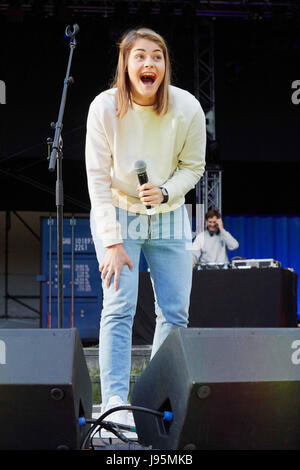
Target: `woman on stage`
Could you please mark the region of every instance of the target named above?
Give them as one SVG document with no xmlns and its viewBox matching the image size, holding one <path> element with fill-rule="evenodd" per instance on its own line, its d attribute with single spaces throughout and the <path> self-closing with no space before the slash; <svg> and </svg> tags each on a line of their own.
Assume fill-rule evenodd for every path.
<svg viewBox="0 0 300 470">
<path fill-rule="evenodd" d="M 103 295 L 103 306 L 100 323 L 99 356 L 102 400 L 105 410 L 127 403 L 129 388 L 131 358 L 132 328 L 137 301 L 140 252 L 143 251 L 148 264 L 158 307 L 151 359 L 173 328 L 187 326 L 192 274 L 191 228 L 184 202 L 184 195 L 194 187 L 204 172 L 205 166 L 206 127 L 204 113 L 197 99 L 188 92 L 170 85 L 171 70 L 167 47 L 163 38 L 151 29 L 141 28 L 125 33 L 119 47 L 119 58 L 113 87 L 99 94 L 90 105 L 87 123 L 86 150 L 86 163 L 88 186 L 91 203 L 91 229 L 102 279 Z M 139 186 L 134 164 L 139 160 L 143 160 L 147 166 L 148 183 Z M 120 412 L 112 421 L 126 423 L 126 412 Z"/>
</svg>

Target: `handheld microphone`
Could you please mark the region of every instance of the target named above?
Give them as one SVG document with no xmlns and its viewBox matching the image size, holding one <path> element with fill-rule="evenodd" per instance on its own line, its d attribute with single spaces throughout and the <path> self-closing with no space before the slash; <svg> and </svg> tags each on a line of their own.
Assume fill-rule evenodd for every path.
<svg viewBox="0 0 300 470">
<path fill-rule="evenodd" d="M 135 172 L 136 170 L 137 175 L 140 185 L 142 185 L 148 182 L 147 170 L 146 172 L 147 167 L 146 163 L 142 160 L 139 160 L 135 162 L 134 167 Z M 146 209 L 151 209 L 151 206 L 146 206 Z"/>
</svg>

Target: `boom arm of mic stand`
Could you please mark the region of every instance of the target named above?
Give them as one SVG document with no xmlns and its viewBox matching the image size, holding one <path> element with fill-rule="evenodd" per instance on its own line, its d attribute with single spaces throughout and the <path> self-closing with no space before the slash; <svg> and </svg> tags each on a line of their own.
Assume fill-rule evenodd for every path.
<svg viewBox="0 0 300 470">
<path fill-rule="evenodd" d="M 61 134 L 63 125 L 62 120 L 64 112 L 66 100 L 68 85 L 74 83 L 73 77 L 69 77 L 67 76 L 64 82 L 64 86 L 63 91 L 60 108 L 59 112 L 58 121 L 51 126 L 55 128 L 55 133 L 53 142 L 48 171 L 52 172 L 55 170 L 55 166 L 57 157 L 57 152 L 62 151 L 61 140 Z M 73 49 L 71 49 L 70 53 L 68 69 L 68 74 L 70 67 L 73 53 Z"/>
<path fill-rule="evenodd" d="M 54 125 L 55 129 L 55 134 L 52 146 L 52 150 L 50 158 L 49 167 L 49 171 L 53 172 L 55 169 L 56 161 L 57 157 L 57 153 L 61 150 L 59 146 L 63 124 L 63 118 L 66 101 L 67 91 L 69 85 L 74 83 L 74 79 L 70 76 L 70 72 L 73 54 L 75 48 L 77 44 L 75 35 L 79 32 L 79 27 L 76 23 L 73 27 L 73 31 L 70 30 L 70 26 L 67 26 L 65 33 L 65 37 L 70 37 L 70 51 L 67 69 L 63 90 L 59 112 L 58 119 Z"/>
</svg>

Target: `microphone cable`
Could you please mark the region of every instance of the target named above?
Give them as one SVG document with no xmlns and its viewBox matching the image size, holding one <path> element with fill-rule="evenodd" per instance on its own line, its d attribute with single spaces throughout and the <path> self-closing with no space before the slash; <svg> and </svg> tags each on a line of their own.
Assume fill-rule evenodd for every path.
<svg viewBox="0 0 300 470">
<path fill-rule="evenodd" d="M 86 424 L 92 423 L 91 427 L 86 434 L 81 445 L 80 450 L 88 450 L 87 444 L 90 444 L 90 437 L 97 427 L 103 427 L 107 428 L 111 431 L 118 437 L 126 442 L 136 442 L 126 438 L 119 430 L 123 427 L 122 425 L 118 426 L 118 425 L 114 423 L 110 423 L 106 422 L 104 426 L 103 425 L 104 418 L 105 418 L 110 414 L 117 411 L 123 410 L 145 412 L 161 418 L 166 421 L 172 421 L 173 417 L 173 413 L 169 411 L 162 412 L 147 408 L 143 407 L 135 406 L 119 406 L 110 409 L 102 414 L 98 419 L 94 420 L 87 420 L 83 417 L 79 417 L 79 425 L 82 426 Z M 124 428 L 130 431 L 135 431 L 135 428 L 130 427 L 124 425 Z"/>
</svg>

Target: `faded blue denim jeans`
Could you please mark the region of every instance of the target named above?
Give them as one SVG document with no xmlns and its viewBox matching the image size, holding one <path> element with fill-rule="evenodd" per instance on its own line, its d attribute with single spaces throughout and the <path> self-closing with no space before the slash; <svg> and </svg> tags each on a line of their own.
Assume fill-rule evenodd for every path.
<svg viewBox="0 0 300 470">
<path fill-rule="evenodd" d="M 119 281 L 119 287 L 116 292 L 113 287 L 113 276 L 108 289 L 102 281 L 103 295 L 103 307 L 101 315 L 99 341 L 99 356 L 102 402 L 105 406 L 110 397 L 118 394 L 126 404 L 128 398 L 131 362 L 132 330 L 137 301 L 139 276 L 139 265 L 140 255 L 142 250 L 148 264 L 156 301 L 156 325 L 153 342 L 151 359 L 170 332 L 177 327 L 187 327 L 192 277 L 192 253 L 191 246 L 192 240 L 191 227 L 186 208 L 183 205 L 174 211 L 162 214 L 144 215 L 128 212 L 122 209 L 116 208 L 117 216 L 122 228 L 123 246 L 133 264 L 133 271 L 126 264 L 122 269 Z M 106 250 L 103 246 L 101 239 L 95 237 L 94 218 L 91 212 L 91 229 L 99 265 L 102 263 Z"/>
</svg>

